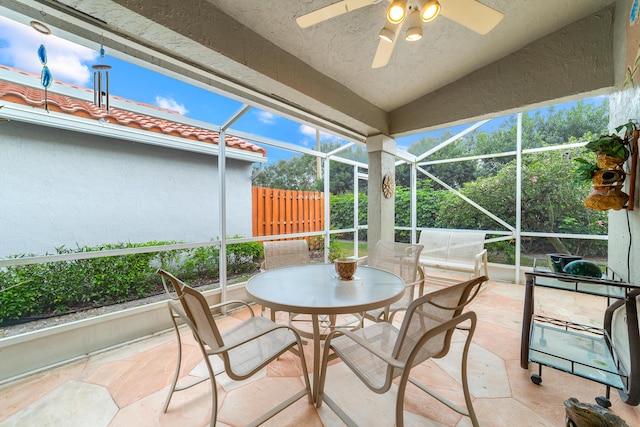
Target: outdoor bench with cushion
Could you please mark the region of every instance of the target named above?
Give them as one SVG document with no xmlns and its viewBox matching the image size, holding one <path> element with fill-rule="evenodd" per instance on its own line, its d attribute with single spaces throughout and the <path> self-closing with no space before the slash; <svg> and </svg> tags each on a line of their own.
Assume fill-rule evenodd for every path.
<svg viewBox="0 0 640 427">
<path fill-rule="evenodd" d="M 473 277 L 488 276 L 487 250 L 484 248 L 485 232 L 471 231 L 431 229 L 423 229 L 420 234 L 419 243 L 423 248 L 419 263 L 424 268 L 468 273 Z"/>
</svg>

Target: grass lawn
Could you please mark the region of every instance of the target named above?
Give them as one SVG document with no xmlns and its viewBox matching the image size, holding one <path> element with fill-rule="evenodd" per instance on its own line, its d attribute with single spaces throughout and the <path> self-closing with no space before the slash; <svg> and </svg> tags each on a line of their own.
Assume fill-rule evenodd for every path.
<svg viewBox="0 0 640 427">
<path fill-rule="evenodd" d="M 348 256 L 353 256 L 354 253 L 353 242 L 352 240 L 346 241 L 337 240 L 336 242 L 341 250 Z M 367 242 L 358 242 L 358 257 L 362 257 L 367 255 Z"/>
</svg>

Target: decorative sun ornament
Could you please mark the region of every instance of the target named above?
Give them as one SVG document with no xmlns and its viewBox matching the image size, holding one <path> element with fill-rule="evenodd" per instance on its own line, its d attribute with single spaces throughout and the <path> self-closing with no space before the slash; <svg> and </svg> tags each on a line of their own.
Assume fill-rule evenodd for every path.
<svg viewBox="0 0 640 427">
<path fill-rule="evenodd" d="M 382 186 L 382 192 L 385 198 L 390 198 L 394 195 L 395 189 L 395 179 L 394 175 L 390 174 L 386 174 L 383 179 Z"/>
</svg>

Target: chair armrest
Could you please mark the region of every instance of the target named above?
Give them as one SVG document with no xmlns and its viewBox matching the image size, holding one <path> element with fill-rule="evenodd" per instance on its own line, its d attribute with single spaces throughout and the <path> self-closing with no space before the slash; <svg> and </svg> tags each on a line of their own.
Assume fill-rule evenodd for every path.
<svg viewBox="0 0 640 427">
<path fill-rule="evenodd" d="M 368 256 L 365 256 L 357 258 L 357 265 L 368 265 Z"/>
<path fill-rule="evenodd" d="M 488 262 L 487 249 L 483 249 L 480 253 L 476 254 L 474 260 L 474 269 L 476 273 L 476 276 L 479 276 L 480 274 L 481 265 L 484 266 L 484 275 L 488 277 Z"/>
<path fill-rule="evenodd" d="M 423 345 L 433 338 L 445 332 L 452 331 L 456 328 L 456 326 L 468 320 L 470 320 L 471 325 L 467 330 L 465 346 L 465 352 L 468 352 L 468 347 L 471 342 L 473 334 L 475 330 L 477 322 L 477 314 L 473 311 L 467 311 L 429 330 L 424 333 L 416 345 Z M 450 345 L 450 340 L 447 340 L 446 349 L 439 354 L 433 355 L 434 358 L 440 358 L 444 356 L 448 353 Z"/>
<path fill-rule="evenodd" d="M 422 296 L 424 293 L 424 286 L 426 278 L 426 276 L 424 270 L 422 266 L 418 265 L 418 270 L 417 268 L 418 276 L 418 286 L 419 284 L 418 290 L 419 288 L 418 296 Z"/>
<path fill-rule="evenodd" d="M 223 307 L 229 305 L 236 304 L 241 305 L 249 309 L 253 318 L 254 314 L 252 309 L 251 311 L 250 305 L 247 303 L 243 301 L 239 300 L 230 300 L 228 301 L 215 304 L 209 306 L 209 310 L 212 311 L 215 309 Z"/>
</svg>

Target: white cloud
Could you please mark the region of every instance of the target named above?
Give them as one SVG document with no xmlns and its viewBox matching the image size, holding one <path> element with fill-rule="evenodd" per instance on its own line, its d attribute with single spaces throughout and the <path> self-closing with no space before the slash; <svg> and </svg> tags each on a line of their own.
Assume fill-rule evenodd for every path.
<svg viewBox="0 0 640 427">
<path fill-rule="evenodd" d="M 92 75 L 90 65 L 94 63 L 98 57 L 98 53 L 88 48 L 60 38 L 54 35 L 42 35 L 29 26 L 17 22 L 4 17 L 0 16 L 0 36 L 6 43 L 0 44 L 0 62 L 7 65 L 30 72 L 39 74 L 43 68 L 38 58 L 37 51 L 40 44 L 44 44 L 47 51 L 47 64 L 55 80 L 63 81 L 81 86 L 88 86 Z"/>
<path fill-rule="evenodd" d="M 316 129 L 307 125 L 303 125 L 300 125 L 300 131 L 303 135 L 308 136 L 315 138 L 316 133 Z"/>
<path fill-rule="evenodd" d="M 264 111 L 259 111 L 257 115 L 260 122 L 271 125 L 271 124 L 275 124 L 277 117 L 277 116 L 272 113 Z"/>
<path fill-rule="evenodd" d="M 181 115 L 185 115 L 189 112 L 186 107 L 182 104 L 180 104 L 172 98 L 168 98 L 157 95 L 155 98 L 156 104 L 158 107 L 178 112 Z"/>
<path fill-rule="evenodd" d="M 309 137 L 313 138 L 315 144 L 316 128 L 303 124 L 299 128 L 302 134 L 306 137 Z M 338 140 L 338 138 L 325 132 L 320 131 L 320 141 L 334 141 Z"/>
</svg>

